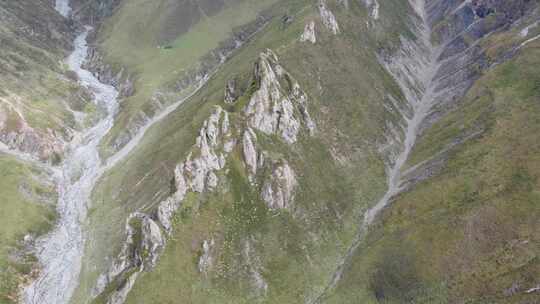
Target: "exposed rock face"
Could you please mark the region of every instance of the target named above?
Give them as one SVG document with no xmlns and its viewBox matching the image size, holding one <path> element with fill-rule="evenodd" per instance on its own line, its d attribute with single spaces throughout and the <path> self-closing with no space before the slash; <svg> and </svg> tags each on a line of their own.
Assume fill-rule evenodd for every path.
<svg viewBox="0 0 540 304">
<path fill-rule="evenodd" d="M 135 92 L 133 80 L 133 76 L 128 73 L 124 68 L 121 68 L 115 72 L 113 68 L 109 65 L 104 63 L 104 59 L 96 47 L 92 48 L 89 48 L 89 54 L 84 66 L 88 70 L 92 71 L 101 82 L 114 86 L 118 90 L 120 99 L 132 96 Z"/>
<path fill-rule="evenodd" d="M 107 273 L 100 275 L 97 281 L 97 284 L 92 292 L 92 296 L 96 297 L 104 291 L 109 284 L 110 284 L 120 275 L 126 270 L 141 265 L 140 260 L 140 256 L 135 252 L 134 248 L 136 247 L 135 240 L 136 231 L 131 224 L 132 219 L 140 218 L 142 215 L 138 213 L 129 216 L 126 220 L 125 229 L 126 233 L 126 237 L 120 253 L 113 262 L 109 268 Z"/>
<path fill-rule="evenodd" d="M 323 23 L 325 27 L 329 29 L 334 35 L 336 35 L 340 33 L 340 28 L 338 23 L 333 13 L 327 8 L 326 1 L 324 0 L 319 0 L 318 6 L 320 15 Z"/>
<path fill-rule="evenodd" d="M 124 277 L 122 285 L 111 294 L 107 303 L 110 304 L 119 304 L 124 303 L 127 296 L 138 276 L 143 271 L 148 271 L 154 268 L 158 258 L 165 244 L 165 240 L 162 235 L 161 230 L 157 223 L 145 214 L 135 213 L 128 218 L 126 225 L 126 240 L 119 256 L 113 263 L 108 273 L 100 276 L 96 287 L 93 293 L 94 296 L 101 294 L 109 284 L 119 277 Z M 132 221 L 139 221 L 141 228 L 139 232 L 133 228 Z M 135 242 L 135 236 L 140 232 L 140 245 Z"/>
<path fill-rule="evenodd" d="M 289 207 L 294 198 L 294 190 L 297 185 L 296 177 L 294 172 L 287 162 L 283 160 L 283 163 L 276 166 L 272 174 L 268 177 L 263 186 L 262 195 L 263 200 L 265 201 L 270 209 L 284 209 Z"/>
<path fill-rule="evenodd" d="M 164 239 L 162 235 L 160 227 L 156 223 L 155 221 L 148 217 L 144 217 L 142 221 L 142 229 L 141 229 L 143 238 L 142 243 L 143 255 L 147 256 L 144 259 L 146 269 L 152 269 L 156 264 L 159 254 L 165 243 Z"/>
<path fill-rule="evenodd" d="M 254 76 L 258 83 L 258 89 L 253 94 L 248 105 L 240 114 L 242 118 L 231 122 L 229 113 L 218 106 L 203 123 L 195 143 L 185 161 L 176 166 L 174 174 L 175 192 L 159 204 L 153 215 L 133 213 L 126 223 L 126 240 L 120 253 L 107 272 L 100 277 L 93 296 L 101 294 L 110 283 L 121 281 L 120 287 L 109 296 L 109 304 L 123 303 L 139 274 L 154 267 L 166 243 L 162 230 L 170 236 L 173 226 L 173 218 L 188 192 L 199 193 L 214 191 L 218 188 L 220 172 L 225 168 L 230 153 L 241 143 L 244 162 L 252 186 L 256 186 L 258 169 L 266 166 L 267 153 L 257 146 L 256 130 L 268 135 L 278 135 L 285 143 L 292 144 L 296 142 L 303 126 L 308 135 L 315 133 L 315 124 L 312 120 L 307 109 L 307 96 L 296 81 L 279 65 L 277 57 L 270 49 L 261 54 L 254 71 Z M 261 196 L 270 209 L 284 209 L 291 206 L 297 184 L 294 171 L 284 159 L 276 163 L 270 176 L 260 178 L 264 184 Z M 243 253 L 249 268 L 249 276 L 258 295 L 265 295 L 268 287 L 261 274 L 259 262 L 252 256 L 251 244 L 247 242 Z M 204 274 L 211 270 L 213 263 L 212 253 L 215 242 L 211 240 L 202 242 L 203 251 L 198 263 L 199 271 Z M 140 245 L 134 241 L 136 234 L 140 236 Z M 139 227 L 133 223 L 140 223 Z"/>
<path fill-rule="evenodd" d="M 316 37 L 315 26 L 315 22 L 313 21 L 309 21 L 305 26 L 303 34 L 301 36 L 300 41 L 303 42 L 310 42 L 313 44 L 315 44 L 317 40 Z"/>
<path fill-rule="evenodd" d="M 232 134 L 229 127 L 229 114 L 220 107 L 216 107 L 216 109 L 204 123 L 197 138 L 194 148 L 195 151 L 189 154 L 185 162 L 178 165 L 175 169 L 175 184 L 176 192 L 170 197 L 160 204 L 157 211 L 157 218 L 167 232 L 171 232 L 171 218 L 179 207 L 181 202 L 188 191 L 198 192 L 199 193 L 213 189 L 217 186 L 218 180 L 216 172 L 225 166 L 227 154 L 232 151 Z M 194 152 L 200 153 L 196 158 Z"/>
<path fill-rule="evenodd" d="M 214 172 L 221 169 L 225 166 L 225 156 L 215 149 L 223 147 L 224 143 L 223 139 L 230 137 L 230 134 L 221 134 L 222 130 L 228 131 L 228 113 L 223 111 L 220 107 L 217 107 L 215 112 L 204 123 L 203 127 L 200 131 L 200 135 L 197 139 L 196 147 L 200 149 L 200 156 L 195 158 L 190 154 L 185 162 L 178 169 L 180 174 L 183 174 L 187 184 L 188 189 L 201 193 L 206 189 L 213 189 L 217 184 L 217 179 Z M 221 120 L 224 122 L 220 128 L 219 124 L 223 114 L 224 118 Z"/>
<path fill-rule="evenodd" d="M 254 140 L 256 140 L 256 136 L 252 130 L 249 127 L 244 133 L 242 142 L 243 146 L 243 150 L 244 160 L 248 169 L 249 173 L 253 176 L 257 173 L 258 162 L 257 161 L 258 157 L 257 156 L 257 151 L 255 147 Z"/>
<path fill-rule="evenodd" d="M 267 50 L 261 54 L 255 69 L 255 76 L 259 83 L 259 89 L 253 94 L 249 103 L 244 112 L 248 118 L 248 125 L 254 129 L 269 135 L 274 134 L 278 134 L 289 144 L 295 143 L 302 124 L 307 125 L 309 130 L 313 129 L 314 125 L 310 118 L 306 108 L 306 95 L 300 88 L 297 82 L 279 65 L 277 57 L 271 50 Z M 292 86 L 292 88 L 285 89 L 285 86 Z"/>
</svg>

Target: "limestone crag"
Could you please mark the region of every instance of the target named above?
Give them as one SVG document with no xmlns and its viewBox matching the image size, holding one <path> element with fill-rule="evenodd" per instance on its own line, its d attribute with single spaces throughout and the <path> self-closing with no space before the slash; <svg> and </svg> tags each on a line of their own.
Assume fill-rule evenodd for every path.
<svg viewBox="0 0 540 304">
<path fill-rule="evenodd" d="M 238 94 L 236 84 L 236 80 L 234 79 L 232 79 L 228 81 L 225 89 L 225 96 L 224 101 L 227 103 L 234 103 L 238 98 Z"/>
<path fill-rule="evenodd" d="M 195 143 L 184 162 L 177 165 L 174 171 L 174 192 L 157 206 L 156 210 L 150 214 L 136 212 L 131 215 L 126 224 L 126 237 L 122 250 L 107 272 L 100 276 L 94 293 L 95 297 L 104 292 L 108 285 L 115 281 L 120 286 L 109 295 L 108 304 L 123 303 L 140 272 L 153 269 L 166 243 L 166 235 L 171 235 L 173 227 L 173 219 L 188 192 L 199 193 L 215 191 L 227 185 L 223 172 L 227 164 L 227 160 L 235 149 L 242 149 L 245 169 L 253 188 L 259 190 L 258 185 L 263 184 L 261 198 L 270 209 L 287 209 L 293 204 L 295 188 L 297 184 L 294 170 L 285 159 L 275 161 L 268 158 L 269 153 L 260 147 L 257 142 L 258 136 L 271 135 L 278 135 L 281 140 L 290 145 L 294 144 L 302 133 L 313 135 L 316 128 L 307 109 L 307 96 L 296 81 L 279 65 L 277 57 L 271 50 L 267 50 L 260 55 L 253 76 L 257 83 L 257 90 L 252 94 L 248 105 L 232 119 L 227 111 L 218 105 L 203 123 Z M 257 295 L 263 296 L 268 288 L 250 244 L 248 240 L 244 252 L 253 286 L 257 291 Z M 201 255 L 198 264 L 199 273 L 206 275 L 211 269 L 216 251 L 214 239 L 203 242 Z M 257 176 L 261 172 L 270 172 L 270 176 Z M 271 170 L 257 170 L 268 165 L 272 166 Z M 138 244 L 135 239 L 141 240 Z"/>
<path fill-rule="evenodd" d="M 249 126 L 268 135 L 275 134 L 280 135 L 287 143 L 291 144 L 296 142 L 302 123 L 312 132 L 316 129 L 308 112 L 306 103 L 307 97 L 298 84 L 292 77 L 279 63 L 276 55 L 271 50 L 267 50 L 261 54 L 259 60 L 255 68 L 255 78 L 257 79 L 259 88 L 252 96 L 245 110 Z"/>
</svg>

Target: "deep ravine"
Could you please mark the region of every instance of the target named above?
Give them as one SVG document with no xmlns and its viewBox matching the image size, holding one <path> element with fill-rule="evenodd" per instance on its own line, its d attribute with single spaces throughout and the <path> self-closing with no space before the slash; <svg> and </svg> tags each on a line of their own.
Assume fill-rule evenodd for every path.
<svg viewBox="0 0 540 304">
<path fill-rule="evenodd" d="M 402 171 L 416 142 L 420 126 L 429 115 L 435 99 L 434 91 L 436 87 L 435 75 L 441 64 L 437 60 L 441 48 L 433 46 L 430 40 L 431 31 L 427 20 L 425 8 L 425 0 L 408 0 L 417 15 L 417 42 L 402 39 L 402 49 L 388 62 L 380 61 L 396 81 L 404 94 L 409 107 L 412 109 L 411 114 L 401 113 L 405 122 L 403 127 L 405 136 L 401 142 L 401 148 L 400 152 L 387 168 L 387 190 L 381 199 L 373 206 L 365 212 L 355 238 L 343 257 L 339 262 L 328 284 L 320 294 L 306 302 L 312 304 L 321 303 L 328 294 L 336 288 L 352 258 L 362 243 L 370 226 L 382 210 L 390 204 L 393 197 L 402 190 Z"/>
<path fill-rule="evenodd" d="M 94 101 L 98 107 L 104 111 L 105 115 L 96 125 L 76 135 L 69 145 L 68 151 L 56 177 L 59 197 L 57 207 L 59 219 L 53 231 L 38 240 L 36 244 L 36 253 L 42 267 L 39 277 L 23 290 L 24 302 L 30 304 L 67 304 L 78 283 L 78 279 L 84 247 L 84 236 L 82 228 L 82 224 L 86 217 L 87 207 L 92 190 L 102 171 L 102 162 L 99 155 L 98 147 L 101 140 L 113 126 L 114 116 L 117 110 L 117 100 L 118 92 L 111 86 L 102 83 L 88 71 L 83 69 L 82 65 L 86 59 L 88 49 L 86 39 L 90 29 L 86 29 L 83 33 L 79 34 L 74 43 L 74 50 L 67 60 L 70 69 L 77 74 L 81 85 L 90 88 L 94 93 Z M 59 13 L 67 17 L 71 11 L 68 0 L 56 0 L 56 8 Z"/>
</svg>

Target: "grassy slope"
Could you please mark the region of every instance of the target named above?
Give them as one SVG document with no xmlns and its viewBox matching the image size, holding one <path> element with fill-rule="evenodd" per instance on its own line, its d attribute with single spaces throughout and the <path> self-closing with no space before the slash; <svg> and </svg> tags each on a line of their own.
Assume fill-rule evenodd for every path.
<svg viewBox="0 0 540 304">
<path fill-rule="evenodd" d="M 254 20 L 259 12 L 278 0 L 246 1 L 248 0 L 225 1 L 225 5 L 219 9 L 207 7 L 214 15 L 203 15 L 194 20 L 189 15 L 196 15 L 199 10 L 204 12 L 202 3 L 200 8 L 187 4 L 191 1 L 178 2 L 168 0 L 152 1 L 130 0 L 123 2 L 116 12 L 104 25 L 100 33 L 98 42 L 107 62 L 115 66 L 122 66 L 135 76 L 135 94 L 124 101 L 115 126 L 106 139 L 105 145 L 121 132 L 139 111 L 149 111 L 151 97 L 157 92 L 167 91 L 172 82 L 177 81 L 196 66 L 203 56 L 218 47 L 220 42 L 230 37 L 235 28 Z M 183 12 L 190 9 L 197 10 L 190 14 Z M 169 37 L 167 41 L 162 41 L 161 36 Z M 181 98 L 177 94 L 172 98 Z M 211 3 L 217 1 L 208 1 L 204 3 Z M 173 19 L 178 19 L 171 24 Z M 178 36 L 174 35 L 178 30 Z"/>
<path fill-rule="evenodd" d="M 25 275 L 29 275 L 35 261 L 32 257 L 17 252 L 20 248 L 20 242 L 26 234 L 39 235 L 47 231 L 54 222 L 55 213 L 53 206 L 37 202 L 39 197 L 48 197 L 47 201 L 54 201 L 54 187 L 41 184 L 39 180 L 40 170 L 29 165 L 25 165 L 9 156 L 0 155 L 0 222 L 3 226 L 0 230 L 0 303 L 14 303 L 18 285 Z M 22 187 L 27 194 L 23 196 Z"/>
<path fill-rule="evenodd" d="M 65 136 L 66 128 L 77 128 L 72 113 L 68 110 L 68 106 L 83 112 L 85 102 L 82 93 L 77 85 L 66 77 L 66 71 L 61 62 L 68 54 L 72 37 L 69 28 L 55 11 L 50 4 L 43 0 L 35 1 L 24 1 L 11 1 L 3 2 L 0 6 L 0 14 L 5 17 L 0 18 L 0 37 L 2 44 L 0 51 L 0 98 L 4 98 L 14 104 L 20 103 L 18 108 L 23 113 L 28 124 L 39 131 L 44 131 L 49 128 Z M 0 105 L 5 106 L 1 100 Z"/>
<path fill-rule="evenodd" d="M 241 171 L 233 165 L 239 161 L 229 161 L 230 176 L 234 183 L 217 196 L 194 198 L 178 220 L 175 236 L 170 242 L 159 266 L 154 272 L 142 275 L 128 303 L 171 303 L 181 299 L 197 303 L 241 303 L 251 300 L 243 273 L 215 272 L 207 281 L 196 272 L 201 240 L 214 236 L 221 247 L 219 267 L 226 268 L 238 264 L 239 242 L 251 236 L 257 240 L 265 270 L 263 275 L 270 285 L 268 303 L 297 303 L 310 293 L 323 287 L 353 235 L 361 210 L 376 200 L 384 190 L 384 174 L 382 162 L 376 151 L 375 142 L 384 131 L 386 119 L 397 119 L 385 111 L 382 103 L 384 91 L 400 96 L 390 77 L 376 64 L 375 49 L 386 45 L 381 42 L 393 39 L 384 35 L 385 31 L 373 32 L 366 27 L 366 11 L 357 4 L 351 4 L 350 12 L 331 3 L 332 8 L 338 15 L 344 33 L 336 37 L 332 36 L 318 23 L 319 43 L 315 45 L 299 43 L 298 39 L 306 21 L 320 18 L 311 0 L 282 1 L 273 8 L 274 16 L 281 16 L 286 12 L 295 15 L 294 22 L 284 30 L 278 17 L 253 41 L 228 62 L 200 93 L 158 125 L 151 129 L 136 151 L 101 182 L 94 193 L 94 206 L 90 214 L 91 241 L 88 247 L 82 286 L 74 302 L 80 301 L 108 262 L 102 258 L 118 251 L 123 234 L 124 217 L 136 209 L 149 210 L 168 195 L 173 166 L 182 161 L 194 141 L 197 131 L 215 104 L 222 104 L 224 84 L 233 76 L 251 77 L 252 66 L 260 51 L 268 47 L 277 52 L 283 66 L 291 72 L 310 95 L 309 107 L 319 127 L 319 134 L 313 139 L 305 138 L 291 150 L 275 139 L 268 138 L 264 140 L 271 151 L 288 159 L 300 176 L 300 189 L 296 196 L 296 203 L 306 211 L 304 220 L 295 219 L 285 212 L 276 215 L 266 212 L 254 214 L 257 224 L 246 225 L 241 214 L 251 214 L 253 205 L 264 208 L 257 195 L 249 192 Z M 392 21 L 381 26 L 395 28 L 402 25 L 396 16 L 404 7 L 398 3 L 386 11 Z M 346 160 L 343 165 L 331 157 L 331 149 Z M 213 286 L 211 294 L 206 291 L 208 286 Z M 237 283 L 226 283 L 231 279 Z"/>
<path fill-rule="evenodd" d="M 22 0 L 20 1 L 0 1 L 0 111 L 7 115 L 7 123 L 5 131 L 18 124 L 19 117 L 7 104 L 14 105 L 23 115 L 28 125 L 37 131 L 45 133 L 49 128 L 61 136 L 66 134 L 66 128 L 76 128 L 72 114 L 67 109 L 67 104 L 82 111 L 86 102 L 77 84 L 66 77 L 66 71 L 61 61 L 68 54 L 72 37 L 69 28 L 55 11 L 48 1 L 36 0 Z M 17 287 L 34 266 L 35 258 L 22 252 L 21 243 L 24 236 L 30 234 L 37 236 L 46 232 L 54 222 L 55 213 L 53 204 L 55 200 L 55 190 L 53 186 L 43 182 L 45 173 L 32 165 L 22 163 L 12 157 L 0 153 L 0 303 L 14 303 L 17 295 Z"/>
<path fill-rule="evenodd" d="M 341 284 L 327 303 L 538 303 L 538 294 L 525 295 L 524 291 L 537 285 L 540 274 L 540 239 L 537 233 L 540 229 L 540 181 L 540 119 L 540 79 L 536 67 L 540 62 L 540 53 L 537 43 L 521 51 L 516 58 L 486 73 L 472 88 L 458 109 L 442 120 L 424 134 L 417 146 L 411 159 L 413 163 L 431 156 L 460 135 L 471 130 L 484 129 L 483 135 L 450 151 L 443 172 L 397 198 L 392 207 L 385 211 L 366 243 L 358 252 L 350 269 Z M 512 286 L 517 286 L 516 294 L 508 293 Z M 491 40 L 501 42 L 496 34 Z"/>
</svg>

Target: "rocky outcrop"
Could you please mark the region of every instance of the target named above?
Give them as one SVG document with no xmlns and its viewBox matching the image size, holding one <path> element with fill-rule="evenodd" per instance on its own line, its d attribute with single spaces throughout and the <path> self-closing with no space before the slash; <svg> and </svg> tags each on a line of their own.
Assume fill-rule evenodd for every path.
<svg viewBox="0 0 540 304">
<path fill-rule="evenodd" d="M 319 0 L 318 7 L 320 15 L 320 16 L 325 27 L 329 30 L 335 35 L 336 35 L 340 33 L 340 28 L 338 23 L 334 15 L 328 8 L 325 0 Z"/>
<path fill-rule="evenodd" d="M 248 128 L 244 133 L 242 141 L 243 149 L 243 155 L 246 166 L 251 176 L 256 175 L 258 166 L 258 156 L 257 151 L 255 145 L 256 136 L 252 129 Z"/>
<path fill-rule="evenodd" d="M 215 111 L 211 114 L 209 118 L 204 122 L 192 152 L 188 155 L 186 161 L 176 166 L 175 171 L 175 186 L 176 190 L 174 194 L 160 204 L 157 210 L 157 218 L 166 231 L 171 232 L 171 220 L 174 214 L 179 207 L 181 202 L 188 191 L 200 193 L 214 189 L 218 184 L 218 179 L 216 172 L 225 167 L 227 154 L 232 151 L 231 142 L 234 141 L 229 125 L 229 114 L 220 107 L 216 107 Z M 194 153 L 199 153 L 194 157 Z"/>
<path fill-rule="evenodd" d="M 310 42 L 313 44 L 315 44 L 317 40 L 316 37 L 315 26 L 315 22 L 313 21 L 309 21 L 305 26 L 304 31 L 300 38 L 300 41 L 303 42 Z"/>
<path fill-rule="evenodd" d="M 261 194 L 262 198 L 270 209 L 284 209 L 288 208 L 294 199 L 294 191 L 297 185 L 296 177 L 294 172 L 287 162 L 283 160 L 281 164 L 276 164 L 271 175 L 267 177 L 267 179 L 264 183 Z"/>
<path fill-rule="evenodd" d="M 163 248 L 165 241 L 162 234 L 161 229 L 155 221 L 149 217 L 143 217 L 141 225 L 142 238 L 141 249 L 142 247 L 143 260 L 145 264 L 145 269 L 151 269 L 155 267 L 159 254 Z"/>
<path fill-rule="evenodd" d="M 96 47 L 91 47 L 89 50 L 87 59 L 84 64 L 84 68 L 90 71 L 103 83 L 114 86 L 118 90 L 120 98 L 126 98 L 132 96 L 135 92 L 133 76 L 123 68 L 114 70 L 110 65 L 106 64 L 104 58 Z"/>
<path fill-rule="evenodd" d="M 120 253 L 109 269 L 107 273 L 100 276 L 96 286 L 92 293 L 94 297 L 101 294 L 109 284 L 120 278 L 121 282 L 120 286 L 110 295 L 108 304 L 119 304 L 124 302 L 128 294 L 140 273 L 144 271 L 149 271 L 155 267 L 157 260 L 163 249 L 165 244 L 165 240 L 158 225 L 153 219 L 146 215 L 141 213 L 134 213 L 126 220 L 126 238 Z"/>
<path fill-rule="evenodd" d="M 206 190 L 214 189 L 217 185 L 217 178 L 215 172 L 221 169 L 225 166 L 225 154 L 218 152 L 218 149 L 223 149 L 223 145 L 232 136 L 229 133 L 221 134 L 224 129 L 227 133 L 229 129 L 224 122 L 220 128 L 219 123 L 228 121 L 228 113 L 223 111 L 219 106 L 214 113 L 204 123 L 203 127 L 197 140 L 196 146 L 201 154 L 197 157 L 193 157 L 191 152 L 186 161 L 177 168 L 178 174 L 182 175 L 186 182 L 187 190 L 191 190 L 195 192 L 201 193 Z"/>
<path fill-rule="evenodd" d="M 252 95 L 250 101 L 238 119 L 232 120 L 224 109 L 218 105 L 203 123 L 195 143 L 185 160 L 176 166 L 174 174 L 174 192 L 157 206 L 156 211 L 150 214 L 132 213 L 126 224 L 126 238 L 122 250 L 109 269 L 98 281 L 94 296 L 101 294 L 110 283 L 115 282 L 121 287 L 109 295 L 109 304 L 123 303 L 140 272 L 153 269 L 166 243 L 166 236 L 172 233 L 174 216 L 179 209 L 187 193 L 202 193 L 218 190 L 221 184 L 226 185 L 226 181 L 220 182 L 229 157 L 235 148 L 241 149 L 247 174 L 254 189 L 259 189 L 258 179 L 262 185 L 261 199 L 265 201 L 269 209 L 288 209 L 293 203 L 295 189 L 297 185 L 295 173 L 286 160 L 269 162 L 272 166 L 269 177 L 261 174 L 267 170 L 257 170 L 266 166 L 267 153 L 257 143 L 257 131 L 269 135 L 277 135 L 286 143 L 291 145 L 295 143 L 302 132 L 308 135 L 315 133 L 315 124 L 312 120 L 307 109 L 307 96 L 296 81 L 280 66 L 276 55 L 271 50 L 267 50 L 259 56 L 253 75 L 258 88 Z M 268 287 L 261 274 L 260 264 L 252 254 L 251 244 L 246 243 L 244 254 L 248 264 L 249 276 L 258 295 L 265 295 Z M 215 240 L 203 241 L 201 255 L 198 262 L 199 273 L 206 274 L 212 269 Z"/>
<path fill-rule="evenodd" d="M 277 56 L 270 50 L 267 50 L 261 54 L 255 69 L 255 76 L 258 82 L 258 89 L 252 96 L 245 110 L 249 126 L 268 135 L 275 134 L 280 135 L 287 143 L 291 144 L 296 142 L 302 124 L 306 126 L 310 132 L 314 131 L 315 127 L 308 112 L 306 103 L 307 97 L 298 84 L 292 77 L 278 62 Z"/>
</svg>

